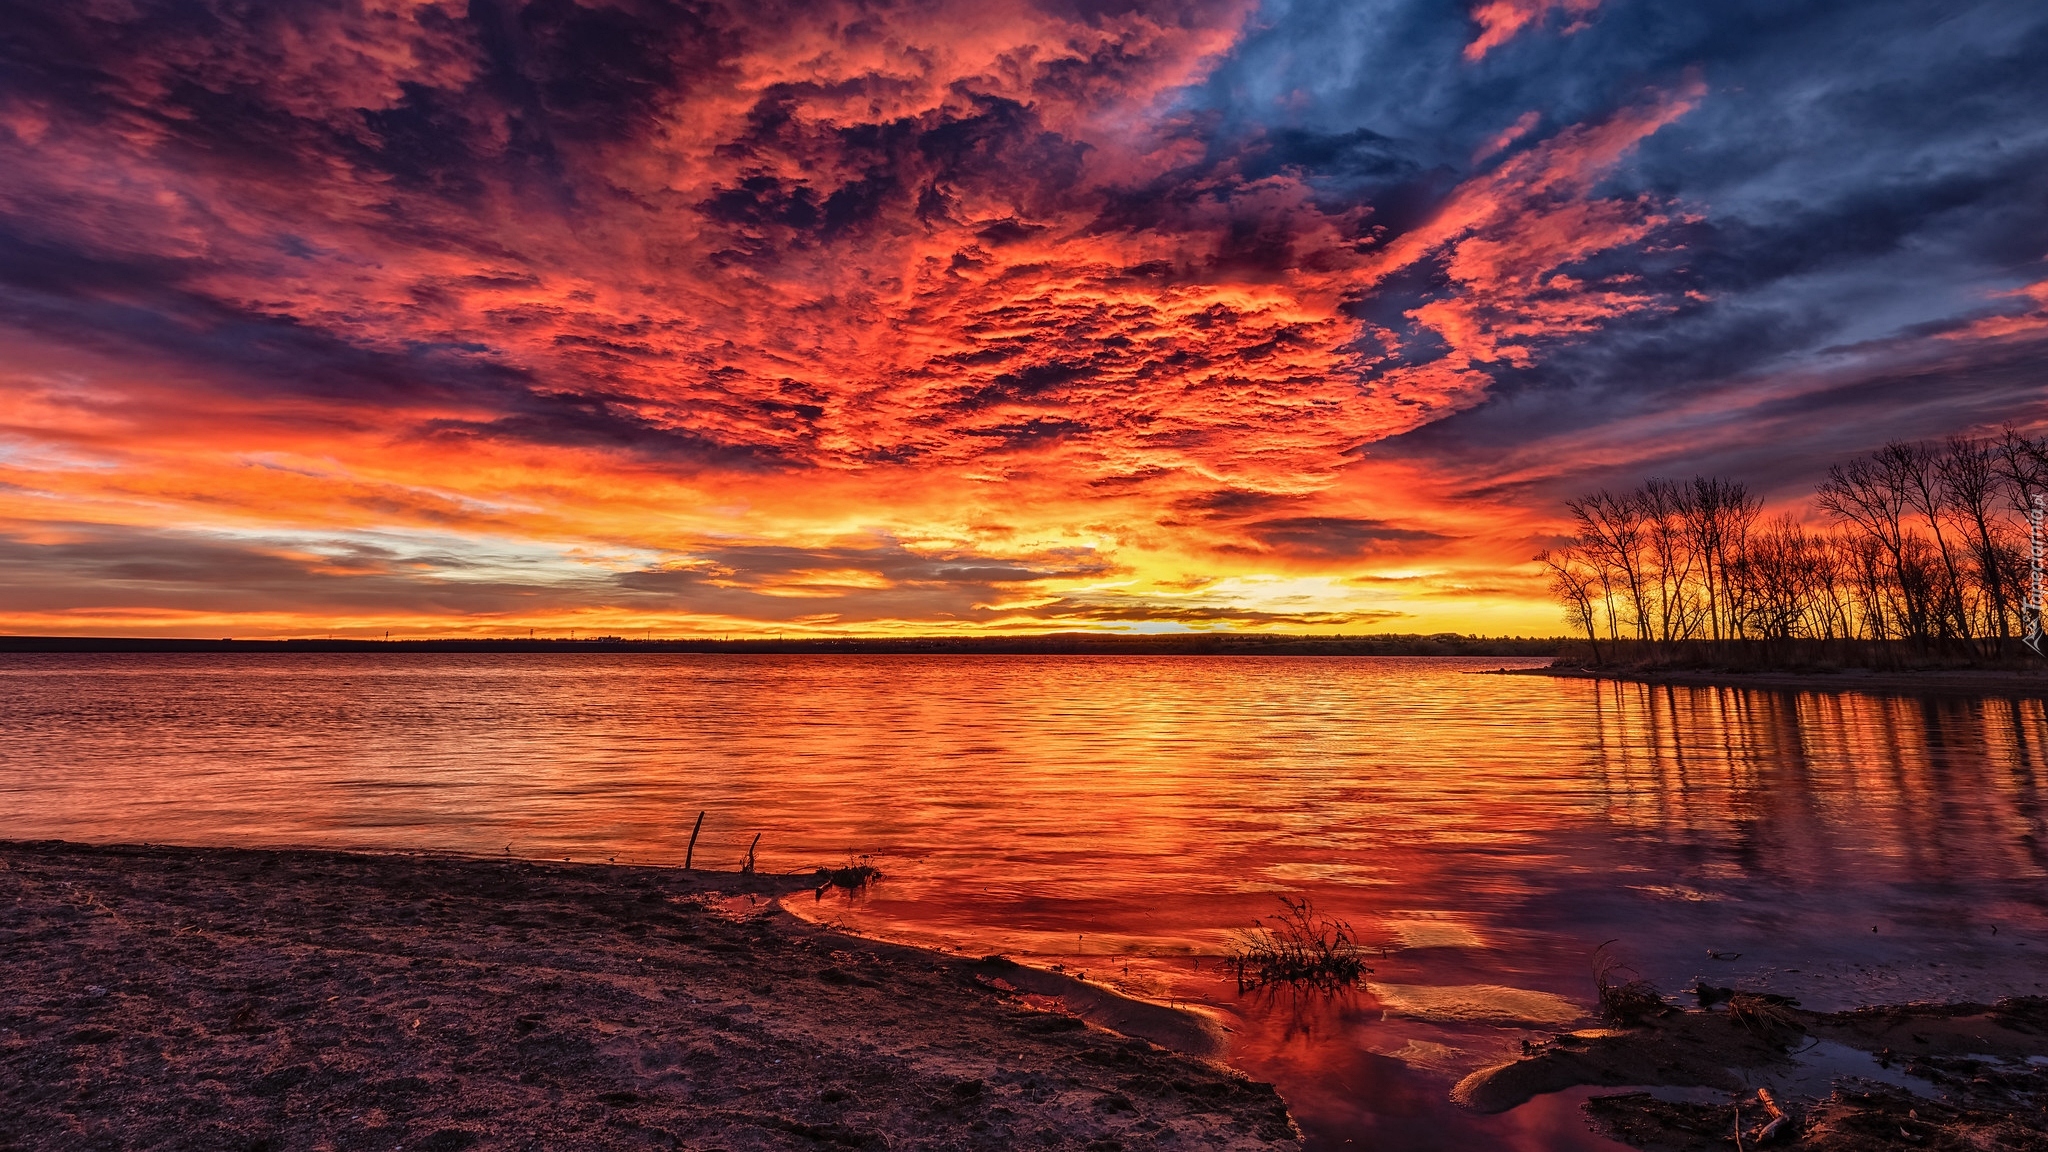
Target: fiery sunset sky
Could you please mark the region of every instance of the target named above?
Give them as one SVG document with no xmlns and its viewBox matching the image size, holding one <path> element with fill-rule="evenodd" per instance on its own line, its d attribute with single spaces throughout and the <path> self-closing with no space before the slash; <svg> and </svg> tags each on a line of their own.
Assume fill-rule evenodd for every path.
<svg viewBox="0 0 2048 1152">
<path fill-rule="evenodd" d="M 0 0 L 0 632 L 175 635 L 738 634 L 1190 628 L 1561 633 L 1529 556 L 1555 539 L 1561 499 L 1589 487 L 1710 471 L 1742 477 L 1792 508 L 1831 462 L 1894 438 L 2048 421 L 2048 6 L 2014 3 L 1634 0 L 1192 0 L 822 0 Z"/>
</svg>

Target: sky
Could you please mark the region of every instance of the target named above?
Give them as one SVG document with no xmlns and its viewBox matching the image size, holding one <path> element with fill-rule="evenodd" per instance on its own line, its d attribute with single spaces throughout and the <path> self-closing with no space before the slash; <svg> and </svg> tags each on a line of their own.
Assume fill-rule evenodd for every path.
<svg viewBox="0 0 2048 1152">
<path fill-rule="evenodd" d="M 1657 475 L 1727 474 L 1796 510 L 1831 463 L 1895 439 L 2048 427 L 2048 8 L 2037 3 L 1628 0 L 1042 0 L 703 0 L 0 0 L 0 633 L 197 636 L 852 635 L 1207 629 L 1551 635 L 1565 631 L 1531 556 L 1559 539 L 1564 498 Z"/>
</svg>

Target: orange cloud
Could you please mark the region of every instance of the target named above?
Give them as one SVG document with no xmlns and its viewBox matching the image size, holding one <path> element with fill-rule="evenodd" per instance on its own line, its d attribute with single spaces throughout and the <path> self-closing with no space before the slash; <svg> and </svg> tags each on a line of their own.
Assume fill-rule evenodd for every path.
<svg viewBox="0 0 2048 1152">
<path fill-rule="evenodd" d="M 0 516 L 29 588 L 0 628 L 90 630 L 151 604 L 161 627 L 218 627 L 236 606 L 276 629 L 400 620 L 467 628 L 661 625 L 675 631 L 998 629 L 1161 621 L 1201 627 L 1549 625 L 1549 609 L 1486 588 L 1473 555 L 1525 550 L 1398 485 L 1363 484 L 1359 448 L 1477 404 L 1498 369 L 1539 363 L 1547 346 L 1672 304 L 1659 289 L 1580 268 L 1598 255 L 1654 244 L 1676 208 L 1596 191 L 1633 148 L 1700 100 L 1699 83 L 1537 141 L 1453 187 L 1398 233 L 1298 172 L 1211 148 L 1174 96 L 1228 53 L 1251 9 L 1238 1 L 1081 17 L 1038 8 L 927 3 L 888 20 L 846 4 L 727 10 L 688 34 L 608 24 L 621 10 L 570 4 L 508 54 L 450 4 L 383 1 L 357 11 L 239 8 L 209 33 L 93 26 L 93 41 L 139 46 L 104 70 L 99 106 L 21 105 L 0 118 L 0 208 L 65 255 L 63 308 L 12 314 L 0 380 Z M 591 38 L 610 44 L 596 65 L 567 55 Z M 1436 285 L 1419 298 L 1390 286 L 1403 275 Z M 1534 134 L 1531 112 L 1493 150 Z M 1412 581 L 1469 593 L 1440 603 Z"/>
<path fill-rule="evenodd" d="M 1996 315 L 1977 319 L 1964 326 L 1941 334 L 1947 340 L 1999 340 L 2032 337 L 2048 334 L 2048 280 L 2043 280 L 1999 295 L 2029 301 L 2035 306 L 2021 313 Z"/>
<path fill-rule="evenodd" d="M 1535 111 L 1528 111 L 1518 118 L 1514 123 L 1486 142 L 1474 153 L 1472 160 L 1476 164 L 1504 150 L 1530 132 L 1541 120 L 1541 114 Z"/>
<path fill-rule="evenodd" d="M 1598 8 L 1600 0 L 1485 0 L 1472 10 L 1472 18 L 1479 27 L 1479 35 L 1464 48 L 1464 58 L 1469 62 L 1477 62 L 1493 49 L 1509 41 L 1525 28 L 1543 22 L 1554 11 L 1561 11 L 1573 19 L 1565 29 L 1567 35 L 1585 26 L 1585 18 Z"/>
</svg>

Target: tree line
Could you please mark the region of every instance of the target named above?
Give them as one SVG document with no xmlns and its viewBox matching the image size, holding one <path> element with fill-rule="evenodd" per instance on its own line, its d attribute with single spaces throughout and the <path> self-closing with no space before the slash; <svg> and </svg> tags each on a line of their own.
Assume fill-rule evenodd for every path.
<svg viewBox="0 0 2048 1152">
<path fill-rule="evenodd" d="M 2028 625 L 2034 566 L 2028 520 L 2037 498 L 2048 498 L 2048 437 L 2031 438 L 2010 427 L 1997 439 L 1954 436 L 1938 443 L 1898 442 L 1829 469 L 1806 518 L 1787 512 L 1765 517 L 1761 498 L 1740 481 L 1706 476 L 1686 482 L 1657 478 L 1627 492 L 1598 491 L 1565 503 L 1575 530 L 1570 542 L 1537 555 L 1569 623 L 1593 648 L 1596 662 L 1619 649 L 1732 642 L 1745 649 L 1800 648 L 1875 640 L 1878 648 L 1971 660 L 2012 657 Z"/>
</svg>

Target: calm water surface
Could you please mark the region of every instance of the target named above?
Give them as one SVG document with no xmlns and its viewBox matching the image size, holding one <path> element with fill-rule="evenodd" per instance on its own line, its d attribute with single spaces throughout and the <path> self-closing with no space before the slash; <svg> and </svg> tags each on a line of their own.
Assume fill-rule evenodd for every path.
<svg viewBox="0 0 2048 1152">
<path fill-rule="evenodd" d="M 762 869 L 796 869 L 871 854 L 889 877 L 865 898 L 798 910 L 870 933 L 1081 970 L 1144 995 L 1203 1004 L 1233 1030 L 1232 1062 L 1279 1084 L 1318 1146 L 1597 1148 L 1565 1094 L 1489 1119 L 1447 1107 L 1448 1084 L 1586 1010 L 1591 950 L 1610 939 L 1644 976 L 1673 991 L 1700 977 L 1785 991 L 1814 1006 L 2044 992 L 2048 966 L 2048 719 L 2040 702 L 1687 689 L 1473 674 L 1502 660 L 1321 658 L 749 657 L 212 654 L 0 656 L 0 836 L 222 844 L 310 844 L 680 863 L 696 812 L 709 811 L 697 862 L 730 868 L 758 832 Z M 1240 993 L 1218 970 L 1234 931 L 1271 912 L 1279 895 L 1307 895 L 1384 951 L 1366 988 L 1339 998 Z"/>
</svg>

